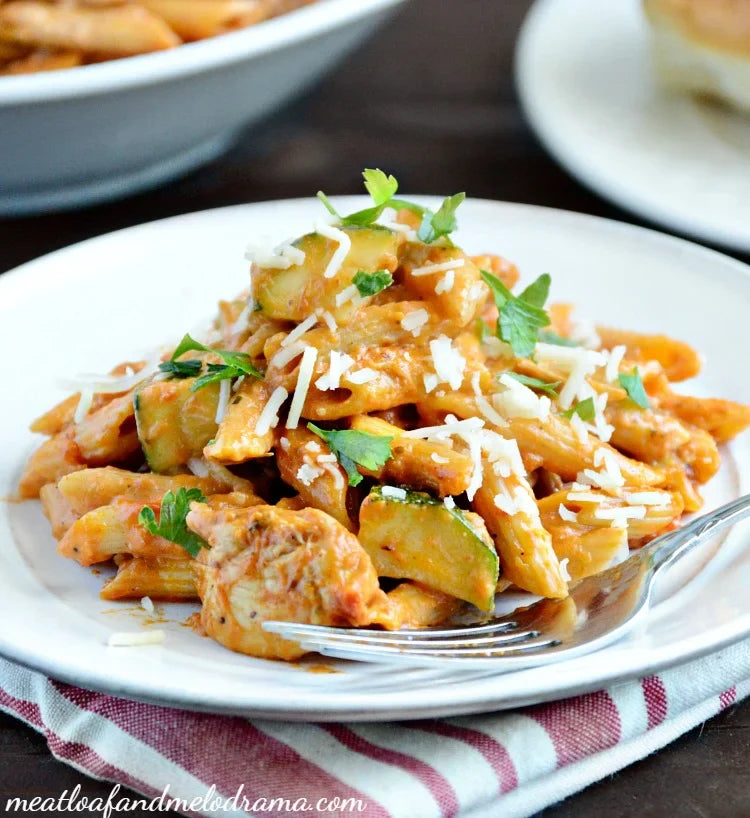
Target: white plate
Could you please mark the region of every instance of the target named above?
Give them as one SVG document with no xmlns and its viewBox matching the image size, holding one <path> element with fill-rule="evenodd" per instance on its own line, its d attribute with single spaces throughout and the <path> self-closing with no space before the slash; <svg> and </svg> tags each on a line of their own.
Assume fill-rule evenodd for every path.
<svg viewBox="0 0 750 818">
<path fill-rule="evenodd" d="M 690 235 L 744 251 L 750 251 L 750 117 L 698 102 L 688 96 L 669 94 L 658 87 L 652 68 L 648 27 L 639 0 L 538 0 L 525 22 L 518 45 L 516 67 L 518 89 L 528 118 L 545 146 L 570 172 L 603 196 L 644 217 Z"/>
<path fill-rule="evenodd" d="M 191 708 L 290 719 L 384 719 L 464 713 L 506 708 L 578 693 L 688 659 L 750 633 L 750 555 L 737 548 L 742 532 L 736 530 L 695 581 L 686 582 L 713 553 L 707 548 L 689 570 L 662 587 L 662 595 L 687 584 L 655 609 L 642 631 L 596 655 L 546 668 L 500 675 L 409 670 L 335 663 L 338 673 L 319 673 L 320 658 L 290 666 L 234 654 L 180 624 L 193 607 L 161 605 L 167 637 L 164 646 L 120 649 L 106 648 L 109 632 L 138 628 L 149 616 L 136 605 L 105 603 L 96 597 L 102 578 L 58 556 L 38 502 L 0 504 L 0 596 L 3 612 L 0 653 L 69 682 L 125 696 Z M 247 278 L 242 249 L 251 237 L 266 233 L 282 239 L 308 230 L 321 209 L 319 203 L 307 200 L 242 206 L 188 215 L 113 233 L 52 254 L 0 277 L 0 323 L 4 356 L 1 416 L 5 437 L 0 476 L 0 495 L 12 495 L 25 458 L 40 441 L 25 430 L 27 423 L 61 397 L 54 379 L 82 371 L 97 372 L 181 335 L 212 312 L 215 302 L 244 288 Z M 748 268 L 716 253 L 655 233 L 586 216 L 533 207 L 474 200 L 461 207 L 459 240 L 469 251 L 496 250 L 519 262 L 526 277 L 552 272 L 554 298 L 580 302 L 588 315 L 616 325 L 671 333 L 691 340 L 706 354 L 709 366 L 695 389 L 750 402 L 750 387 L 744 355 L 750 287 Z M 709 491 L 711 505 L 750 490 L 750 442 L 746 437 L 726 452 L 724 469 Z M 341 200 L 343 210 L 363 207 L 362 199 Z"/>
</svg>

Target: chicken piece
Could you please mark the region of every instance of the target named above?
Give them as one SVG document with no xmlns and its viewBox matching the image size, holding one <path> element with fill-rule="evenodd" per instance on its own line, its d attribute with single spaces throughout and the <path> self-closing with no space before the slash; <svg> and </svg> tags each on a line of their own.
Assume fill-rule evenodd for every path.
<svg viewBox="0 0 750 818">
<path fill-rule="evenodd" d="M 270 506 L 236 509 L 211 510 L 206 505 L 194 504 L 187 518 L 187 525 L 206 540 L 211 547 L 201 551 L 194 565 L 197 589 L 202 602 L 201 621 L 205 632 L 229 649 L 263 658 L 296 659 L 306 652 L 298 644 L 262 630 L 261 622 L 271 619 L 332 626 L 364 626 L 376 619 L 381 624 L 390 606 L 369 557 L 353 535 L 326 513 L 310 508 L 297 511 Z"/>
</svg>

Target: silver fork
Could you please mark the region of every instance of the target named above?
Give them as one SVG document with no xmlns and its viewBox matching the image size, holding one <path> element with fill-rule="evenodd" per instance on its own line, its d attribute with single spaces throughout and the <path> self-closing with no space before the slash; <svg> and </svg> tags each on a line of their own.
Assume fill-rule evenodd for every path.
<svg viewBox="0 0 750 818">
<path fill-rule="evenodd" d="M 656 539 L 620 564 L 572 585 L 568 598 L 556 600 L 545 599 L 507 614 L 473 624 L 415 630 L 383 631 L 338 628 L 273 621 L 263 622 L 264 629 L 297 642 L 305 648 L 326 655 L 359 661 L 446 666 L 503 671 L 561 661 L 599 649 L 621 637 L 647 613 L 654 578 L 659 571 L 673 564 L 718 532 L 750 515 L 749 494 Z"/>
</svg>

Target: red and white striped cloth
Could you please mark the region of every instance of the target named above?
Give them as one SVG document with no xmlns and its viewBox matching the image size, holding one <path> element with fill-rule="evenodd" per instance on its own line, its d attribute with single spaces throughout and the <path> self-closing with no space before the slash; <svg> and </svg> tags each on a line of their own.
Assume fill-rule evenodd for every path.
<svg viewBox="0 0 750 818">
<path fill-rule="evenodd" d="M 0 658 L 0 708 L 20 718 L 45 735 L 53 755 L 92 776 L 121 783 L 150 798 L 158 798 L 169 784 L 168 798 L 201 799 L 209 791 L 228 800 L 241 789 L 245 808 L 234 813 L 286 817 L 295 814 L 284 806 L 268 811 L 271 798 L 309 806 L 308 814 L 364 815 L 368 818 L 527 817 L 656 750 L 750 693 L 750 639 L 714 654 L 641 680 L 625 683 L 598 692 L 508 712 L 447 719 L 377 724 L 298 724 L 201 714 L 133 702 L 63 684 Z M 359 799 L 362 809 L 327 812 L 316 807 L 320 799 L 336 799 Z M 216 815 L 215 806 L 207 800 L 197 814 Z"/>
</svg>

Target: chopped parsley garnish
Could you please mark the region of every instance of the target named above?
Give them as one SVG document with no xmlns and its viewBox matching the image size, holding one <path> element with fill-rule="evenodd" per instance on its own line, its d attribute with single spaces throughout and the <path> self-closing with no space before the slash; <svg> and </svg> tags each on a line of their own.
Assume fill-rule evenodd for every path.
<svg viewBox="0 0 750 818">
<path fill-rule="evenodd" d="M 228 379 L 232 379 L 247 375 L 263 378 L 263 374 L 254 367 L 248 354 L 241 352 L 214 349 L 202 344 L 186 334 L 174 352 L 169 361 L 159 364 L 159 369 L 173 377 L 179 378 L 196 377 L 203 371 L 204 363 L 196 358 L 183 361 L 176 360 L 189 351 L 209 352 L 222 358 L 223 364 L 207 363 L 205 373 L 197 378 L 196 382 L 190 387 L 190 391 L 196 391 L 212 383 Z"/>
<path fill-rule="evenodd" d="M 580 344 L 570 339 L 551 331 L 541 330 L 538 334 L 538 341 L 545 343 L 561 346 L 572 347 L 578 347 Z"/>
<path fill-rule="evenodd" d="M 483 318 L 477 317 L 475 324 L 475 329 L 476 335 L 479 341 L 482 342 L 489 336 L 492 336 L 492 332 L 490 328 Z"/>
<path fill-rule="evenodd" d="M 159 369 L 163 372 L 168 374 L 173 378 L 180 379 L 196 377 L 202 372 L 203 362 L 197 359 L 184 361 L 170 361 L 159 363 Z"/>
<path fill-rule="evenodd" d="M 155 513 L 151 507 L 145 505 L 141 510 L 138 517 L 139 524 L 152 534 L 182 546 L 190 556 L 196 557 L 202 548 L 208 546 L 205 540 L 187 527 L 186 517 L 190 509 L 190 502 L 207 502 L 200 489 L 196 488 L 187 489 L 180 487 L 176 493 L 169 491 L 163 497 L 160 508 L 159 521 L 157 522 Z"/>
<path fill-rule="evenodd" d="M 594 420 L 596 412 L 596 407 L 593 397 L 588 398 L 579 402 L 572 408 L 562 413 L 562 416 L 568 419 L 572 419 L 574 415 L 578 415 L 583 421 L 588 422 Z"/>
<path fill-rule="evenodd" d="M 650 403 L 644 387 L 643 382 L 637 367 L 635 367 L 632 373 L 621 373 L 618 377 L 619 383 L 626 392 L 629 398 L 638 406 L 643 409 L 651 409 Z"/>
<path fill-rule="evenodd" d="M 381 436 L 356 430 L 324 430 L 309 422 L 307 427 L 327 443 L 330 449 L 347 473 L 349 486 L 357 486 L 363 479 L 356 467 L 357 464 L 368 470 L 376 470 L 385 464 L 392 456 L 390 444 L 393 438 L 388 436 Z"/>
<path fill-rule="evenodd" d="M 538 339 L 540 329 L 550 324 L 550 317 L 543 308 L 548 295 L 551 280 L 549 274 L 543 274 L 516 297 L 499 279 L 487 271 L 481 270 L 481 276 L 491 289 L 499 314 L 496 330 L 497 337 L 510 345 L 516 357 L 524 358 L 532 355 Z"/>
<path fill-rule="evenodd" d="M 548 382 L 518 373 L 510 371 L 505 373 L 529 388 L 541 391 L 552 397 L 558 397 L 557 388 L 561 385 L 562 381 Z"/>
<path fill-rule="evenodd" d="M 375 295 L 390 286 L 393 282 L 393 277 L 387 270 L 378 270 L 371 273 L 363 271 L 358 271 L 351 282 L 356 286 L 360 296 L 365 297 Z"/>
<path fill-rule="evenodd" d="M 391 175 L 387 175 L 379 169 L 366 169 L 363 173 L 365 186 L 375 205 L 344 217 L 339 214 L 323 191 L 318 191 L 317 196 L 329 212 L 339 220 L 343 226 L 368 226 L 374 224 L 386 208 L 407 209 L 422 219 L 417 234 L 419 239 L 426 243 L 433 243 L 444 237 L 449 242 L 448 235 L 457 229 L 455 212 L 465 198 L 465 193 L 459 193 L 446 198 L 436 212 L 411 202 L 395 198 L 398 188 L 398 181 Z"/>
</svg>

